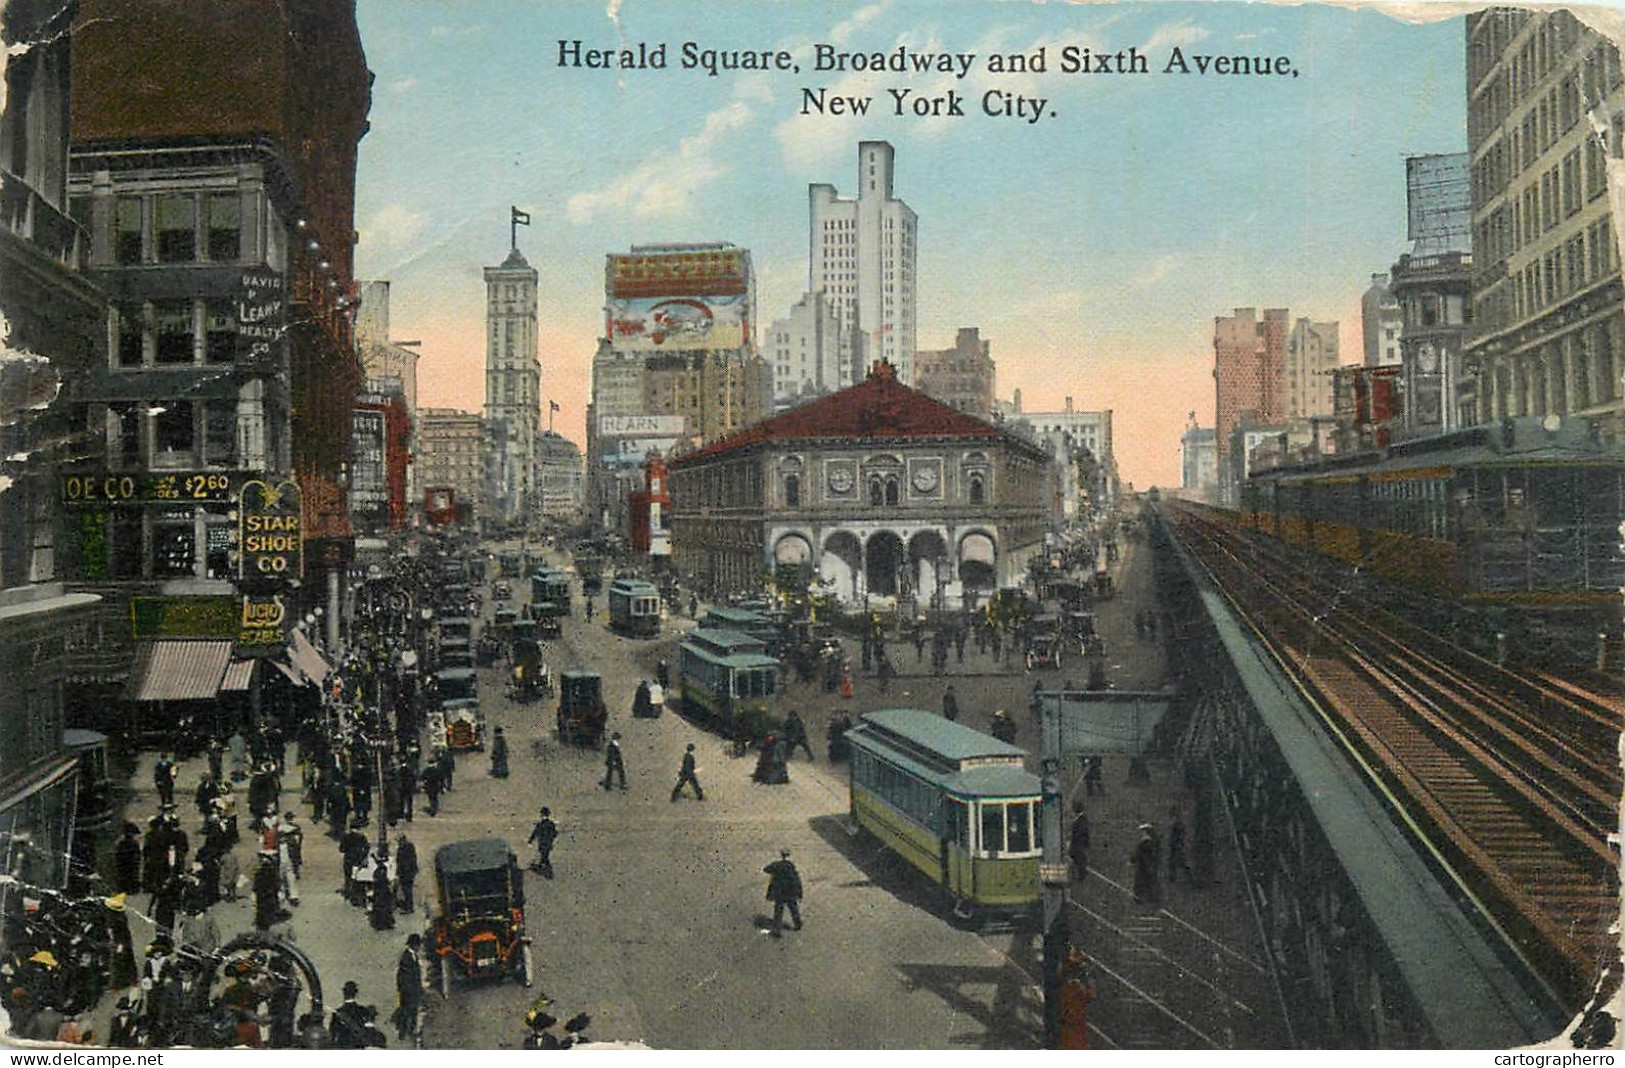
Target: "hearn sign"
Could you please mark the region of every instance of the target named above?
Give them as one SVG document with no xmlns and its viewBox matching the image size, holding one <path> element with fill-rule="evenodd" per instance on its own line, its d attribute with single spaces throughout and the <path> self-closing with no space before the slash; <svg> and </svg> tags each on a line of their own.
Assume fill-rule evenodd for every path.
<svg viewBox="0 0 1625 1068">
<path fill-rule="evenodd" d="M 239 499 L 239 521 L 240 577 L 245 580 L 292 580 L 302 576 L 303 533 L 301 497 L 298 485 L 290 478 L 274 484 L 259 480 L 250 481 L 243 486 Z"/>
</svg>

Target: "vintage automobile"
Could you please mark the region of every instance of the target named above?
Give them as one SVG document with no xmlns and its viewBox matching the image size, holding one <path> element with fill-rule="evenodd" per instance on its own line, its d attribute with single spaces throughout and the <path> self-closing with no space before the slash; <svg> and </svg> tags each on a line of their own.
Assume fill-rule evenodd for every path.
<svg viewBox="0 0 1625 1068">
<path fill-rule="evenodd" d="M 455 751 L 484 750 L 485 718 L 476 699 L 457 698 L 442 701 L 440 711 L 443 718 L 447 748 Z"/>
<path fill-rule="evenodd" d="M 494 633 L 487 632 L 482 633 L 475 647 L 474 659 L 477 666 L 490 666 L 496 663 L 503 651 L 502 642 Z"/>
<path fill-rule="evenodd" d="M 561 739 L 570 744 L 583 744 L 596 747 L 601 743 L 607 718 L 607 711 L 602 694 L 602 681 L 599 673 L 582 671 L 562 671 L 559 676 L 560 699 L 557 716 L 557 725 Z"/>
<path fill-rule="evenodd" d="M 562 636 L 562 625 L 559 617 L 554 615 L 545 615 L 536 618 L 536 637 L 540 640 L 560 640 Z"/>
<path fill-rule="evenodd" d="M 543 659 L 539 642 L 533 638 L 516 637 L 511 645 L 512 663 L 509 696 L 517 702 L 527 703 L 535 700 L 552 689 L 551 675 Z"/>
<path fill-rule="evenodd" d="M 492 597 L 493 601 L 506 601 L 511 599 L 512 593 L 510 584 L 506 582 L 500 581 L 494 584 L 492 591 Z"/>
<path fill-rule="evenodd" d="M 1029 670 L 1038 667 L 1059 669 L 1062 665 L 1062 640 L 1058 634 L 1051 632 L 1032 635 L 1026 657 L 1026 665 Z"/>
<path fill-rule="evenodd" d="M 436 850 L 434 861 L 439 913 L 433 924 L 431 946 L 439 962 L 441 993 L 449 999 L 454 977 L 473 979 L 513 976 L 529 987 L 536 976 L 530 937 L 526 934 L 523 880 L 516 858 L 505 841 L 496 837 L 453 842 Z"/>
</svg>

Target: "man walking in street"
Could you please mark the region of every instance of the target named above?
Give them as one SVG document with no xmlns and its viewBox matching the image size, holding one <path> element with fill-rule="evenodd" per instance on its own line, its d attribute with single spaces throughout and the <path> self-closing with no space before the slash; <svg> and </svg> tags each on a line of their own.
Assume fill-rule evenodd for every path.
<svg viewBox="0 0 1625 1068">
<path fill-rule="evenodd" d="M 396 877 L 399 883 L 401 899 L 400 906 L 403 913 L 411 913 L 414 908 L 414 882 L 419 870 L 419 864 L 415 847 L 405 835 L 398 837 L 396 853 Z"/>
<path fill-rule="evenodd" d="M 802 896 L 802 886 L 798 871 L 790 859 L 790 850 L 781 848 L 780 859 L 765 866 L 763 870 L 770 878 L 765 897 L 774 903 L 771 933 L 774 938 L 781 937 L 783 916 L 787 908 L 797 931 L 803 926 L 799 911 L 799 902 Z"/>
<path fill-rule="evenodd" d="M 950 682 L 945 689 L 942 701 L 942 716 L 951 722 L 956 721 L 959 713 L 959 707 L 954 685 Z"/>
<path fill-rule="evenodd" d="M 685 784 L 693 784 L 696 800 L 704 800 L 703 791 L 696 775 L 696 759 L 694 755 L 695 747 L 693 743 L 689 743 L 684 754 L 679 777 L 671 795 L 671 802 L 678 801 Z"/>
<path fill-rule="evenodd" d="M 1069 833 L 1069 851 L 1074 880 L 1081 880 L 1087 877 L 1087 856 L 1090 843 L 1090 826 L 1082 800 L 1074 800 L 1073 805 L 1074 816 Z"/>
<path fill-rule="evenodd" d="M 420 934 L 414 933 L 407 936 L 406 945 L 398 960 L 396 978 L 398 1005 L 393 1018 L 400 1041 L 413 1041 L 417 1038 L 419 1024 L 418 1019 L 423 999 L 423 976 L 421 962 L 418 955 L 422 940 Z"/>
<path fill-rule="evenodd" d="M 792 708 L 785 722 L 784 733 L 787 759 L 799 745 L 807 754 L 809 760 L 815 760 L 814 754 L 811 749 L 805 725 L 798 712 Z"/>
<path fill-rule="evenodd" d="M 619 732 L 613 732 L 605 748 L 605 775 L 601 785 L 608 792 L 612 787 L 612 783 L 618 775 L 621 791 L 627 791 L 627 781 L 620 741 L 621 736 Z"/>
<path fill-rule="evenodd" d="M 553 868 L 551 862 L 551 853 L 558 835 L 557 825 L 551 817 L 549 808 L 545 806 L 540 809 L 540 815 L 527 841 L 536 845 L 538 853 L 536 865 L 540 873 L 546 878 L 553 879 Z"/>
<path fill-rule="evenodd" d="M 153 774 L 154 785 L 159 795 L 161 807 L 168 808 L 174 804 L 174 788 L 178 770 L 176 765 L 168 754 L 163 754 L 154 767 Z"/>
<path fill-rule="evenodd" d="M 434 816 L 438 814 L 440 798 L 443 786 L 441 767 L 437 761 L 429 761 L 422 774 L 422 785 L 427 798 L 427 815 Z"/>
</svg>

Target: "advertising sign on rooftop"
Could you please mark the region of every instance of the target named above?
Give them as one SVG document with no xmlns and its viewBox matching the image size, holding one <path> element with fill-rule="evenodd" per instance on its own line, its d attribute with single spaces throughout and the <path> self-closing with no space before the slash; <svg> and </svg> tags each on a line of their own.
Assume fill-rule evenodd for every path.
<svg viewBox="0 0 1625 1068">
<path fill-rule="evenodd" d="M 748 335 L 748 306 L 743 294 L 704 298 L 690 297 L 610 299 L 607 309 L 607 336 L 617 349 L 643 351 L 693 349 L 729 349 L 742 347 Z"/>
</svg>

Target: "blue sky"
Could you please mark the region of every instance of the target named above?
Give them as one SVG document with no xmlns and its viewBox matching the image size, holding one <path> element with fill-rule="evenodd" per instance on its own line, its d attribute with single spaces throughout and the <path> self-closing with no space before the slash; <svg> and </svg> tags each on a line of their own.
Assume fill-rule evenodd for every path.
<svg viewBox="0 0 1625 1068">
<path fill-rule="evenodd" d="M 1021 388 L 1026 409 L 1075 404 L 1114 409 L 1120 468 L 1137 485 L 1177 483 L 1179 431 L 1189 409 L 1212 424 L 1211 318 L 1238 306 L 1284 306 L 1317 319 L 1340 318 L 1345 363 L 1358 358 L 1358 299 L 1369 278 L 1405 251 L 1404 155 L 1465 149 L 1463 23 L 1405 24 L 1376 11 L 1238 4 L 890 3 L 621 2 L 615 6 L 510 0 L 359 0 L 363 45 L 378 80 L 358 166 L 358 276 L 391 279 L 393 336 L 423 340 L 420 403 L 476 408 L 483 402 L 483 268 L 506 255 L 510 203 L 532 213 L 519 245 L 541 276 L 543 393 L 562 405 L 555 429 L 582 442 L 591 356 L 601 329 L 603 255 L 643 242 L 728 240 L 752 250 L 763 325 L 786 310 L 806 284 L 808 182 L 829 182 L 852 194 L 859 139 L 888 139 L 897 149 L 896 193 L 919 214 L 919 345 L 945 348 L 959 326 L 980 326 L 997 363 L 999 395 Z M 1158 72 L 1176 45 L 1186 53 L 1290 56 L 1298 77 L 1061 74 L 1060 49 L 1068 44 L 1106 52 L 1137 45 Z M 908 48 L 978 53 L 970 77 L 814 72 L 815 41 L 866 53 Z M 792 49 L 801 73 L 706 73 L 677 69 L 682 41 L 717 49 Z M 560 69 L 560 38 L 598 47 L 667 42 L 671 68 L 661 72 Z M 964 96 L 964 118 L 894 117 L 888 86 Z M 803 86 L 877 98 L 864 118 L 799 116 Z M 1050 101 L 1039 123 L 982 116 L 980 98 L 991 88 Z M 1049 71 L 1042 75 L 988 75 L 986 55 L 1047 47 Z"/>
</svg>

